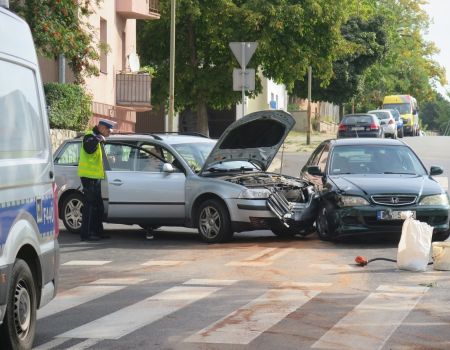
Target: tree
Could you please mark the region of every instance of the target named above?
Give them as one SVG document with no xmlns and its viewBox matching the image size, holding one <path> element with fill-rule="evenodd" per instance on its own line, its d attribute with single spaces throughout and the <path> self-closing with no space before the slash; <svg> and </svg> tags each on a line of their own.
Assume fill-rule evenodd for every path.
<svg viewBox="0 0 450 350">
<path fill-rule="evenodd" d="M 313 0 L 307 1 L 285 0 L 179 0 L 177 9 L 176 40 L 175 109 L 180 110 L 188 108 L 196 110 L 199 132 L 208 133 L 206 107 L 219 108 L 227 108 L 241 100 L 241 93 L 232 91 L 232 69 L 238 66 L 228 46 L 229 42 L 258 41 L 258 48 L 248 66 L 260 69 L 265 76 L 292 89 L 297 78 L 304 76 L 309 65 L 314 66 L 322 79 L 327 80 L 332 76 L 332 64 L 336 57 L 346 50 L 340 30 L 341 24 L 347 20 L 349 6 L 357 2 L 353 0 Z M 157 21 L 138 22 L 138 51 L 144 64 L 155 67 L 156 73 L 153 81 L 152 98 L 156 104 L 165 105 L 168 97 L 169 57 L 170 1 L 160 1 L 161 19 Z M 251 96 L 262 91 L 261 83 L 257 80 L 256 89 Z"/>
<path fill-rule="evenodd" d="M 347 53 L 333 62 L 333 77 L 329 83 L 315 77 L 313 80 L 312 88 L 315 100 L 332 102 L 340 105 L 351 100 L 352 97 L 356 95 L 360 87 L 364 72 L 368 68 L 383 56 L 387 50 L 387 41 L 386 32 L 384 28 L 384 18 L 377 16 L 367 20 L 357 17 L 353 17 L 342 26 L 341 31 L 343 36 L 352 50 Z M 294 94 L 300 97 L 307 97 L 307 76 L 303 79 L 297 81 L 295 85 Z"/>
<path fill-rule="evenodd" d="M 422 122 L 428 129 L 444 132 L 447 126 L 450 121 L 450 102 L 446 99 L 440 94 L 436 92 L 435 100 L 426 102 L 422 105 L 420 113 Z"/>
<path fill-rule="evenodd" d="M 77 82 L 82 84 L 84 76 L 98 75 L 99 71 L 96 63 L 99 59 L 99 50 L 108 50 L 104 47 L 96 46 L 93 33 L 92 28 L 86 21 L 87 17 L 94 12 L 94 5 L 98 6 L 102 0 L 10 0 L 10 5 L 11 9 L 23 17 L 30 26 L 35 44 L 40 54 L 51 59 L 56 59 L 61 53 L 65 56 Z"/>
</svg>

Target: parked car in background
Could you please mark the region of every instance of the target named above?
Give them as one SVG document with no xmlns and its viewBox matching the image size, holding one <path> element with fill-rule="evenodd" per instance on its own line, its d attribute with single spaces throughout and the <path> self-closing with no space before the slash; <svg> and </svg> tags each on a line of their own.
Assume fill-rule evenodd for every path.
<svg viewBox="0 0 450 350">
<path fill-rule="evenodd" d="M 345 115 L 339 124 L 338 129 L 337 138 L 369 137 L 382 138 L 384 137 L 384 131 L 380 124 L 380 122 L 376 116 L 371 114 L 363 113 L 358 114 L 353 114 Z"/>
<path fill-rule="evenodd" d="M 391 113 L 393 116 L 396 123 L 397 131 L 397 135 L 399 138 L 403 138 L 404 136 L 404 126 L 403 128 L 404 122 L 398 110 L 396 109 L 388 109 Z"/>
<path fill-rule="evenodd" d="M 105 150 L 109 163 L 102 189 L 106 222 L 126 224 L 137 224 L 149 229 L 161 226 L 182 226 L 198 228 L 200 236 L 207 242 L 222 242 L 231 238 L 233 233 L 237 232 L 267 228 L 280 236 L 311 233 L 315 218 L 309 207 L 313 197 L 313 185 L 297 178 L 266 172 L 285 138 L 296 122 L 291 115 L 282 111 L 262 111 L 247 115 L 228 127 L 217 142 L 205 137 L 187 135 L 153 134 L 111 135 L 107 140 Z M 60 214 L 66 228 L 72 232 L 79 232 L 81 226 L 84 197 L 81 191 L 81 184 L 77 174 L 77 167 L 81 138 L 64 142 L 54 154 L 56 180 L 58 185 Z"/>
<path fill-rule="evenodd" d="M 316 229 L 321 240 L 334 240 L 340 236 L 388 233 L 397 235 L 401 233 L 403 221 L 400 216 L 401 211 L 411 211 L 415 218 L 434 227 L 433 240 L 446 240 L 449 236 L 449 201 L 448 194 L 432 176 L 442 174 L 442 168 L 433 165 L 428 172 L 421 161 L 410 147 L 402 141 L 383 139 L 362 139 L 328 140 L 321 143 L 313 153 L 301 171 L 301 178 L 314 184 L 318 195 Z"/>
<path fill-rule="evenodd" d="M 394 139 L 396 139 L 398 134 L 397 133 L 397 127 L 396 122 L 390 110 L 386 109 L 380 109 L 378 110 L 372 110 L 367 112 L 367 113 L 376 115 L 380 121 L 380 125 L 381 125 L 384 131 L 385 137 L 390 137 Z"/>
</svg>

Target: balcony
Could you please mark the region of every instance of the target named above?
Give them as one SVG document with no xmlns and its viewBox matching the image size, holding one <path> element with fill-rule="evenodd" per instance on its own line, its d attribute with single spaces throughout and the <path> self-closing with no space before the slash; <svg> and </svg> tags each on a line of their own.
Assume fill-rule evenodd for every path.
<svg viewBox="0 0 450 350">
<path fill-rule="evenodd" d="M 120 73 L 116 75 L 116 105 L 126 107 L 130 107 L 136 110 L 142 111 L 151 109 L 151 76 L 147 74 Z"/>
<path fill-rule="evenodd" d="M 159 0 L 116 0 L 116 12 L 121 16 L 128 19 L 160 19 Z"/>
</svg>

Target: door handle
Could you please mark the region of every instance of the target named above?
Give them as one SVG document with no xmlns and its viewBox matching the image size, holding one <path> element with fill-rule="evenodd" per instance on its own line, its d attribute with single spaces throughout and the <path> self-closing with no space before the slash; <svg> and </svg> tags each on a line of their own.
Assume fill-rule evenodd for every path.
<svg viewBox="0 0 450 350">
<path fill-rule="evenodd" d="M 121 186 L 123 183 L 121 180 L 117 179 L 116 179 L 111 182 L 109 184 L 117 186 Z"/>
</svg>

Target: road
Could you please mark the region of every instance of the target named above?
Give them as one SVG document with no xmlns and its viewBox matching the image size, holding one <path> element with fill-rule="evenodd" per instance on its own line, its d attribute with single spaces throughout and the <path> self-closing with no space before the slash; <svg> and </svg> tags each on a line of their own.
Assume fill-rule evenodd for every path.
<svg viewBox="0 0 450 350">
<path fill-rule="evenodd" d="M 146 240 L 144 231 L 135 226 L 107 225 L 111 239 L 94 242 L 80 242 L 78 237 L 63 230 L 60 235 L 61 253 L 60 285 L 57 298 L 38 312 L 38 325 L 35 349 L 267 349 L 450 349 L 450 301 L 450 272 L 429 270 L 421 273 L 397 270 L 395 263 L 383 261 L 374 262 L 365 267 L 358 267 L 353 264 L 355 256 L 396 258 L 397 240 L 391 237 L 370 238 L 333 243 L 319 241 L 315 234 L 307 237 L 283 240 L 266 231 L 236 234 L 232 243 L 207 245 L 200 241 L 195 230 L 163 227 L 155 240 Z M 446 153 L 450 145 L 450 138 L 421 137 L 405 139 L 423 159 L 426 165 L 439 164 L 449 169 L 450 161 Z M 284 171 L 296 175 L 308 154 L 285 154 Z M 448 184 L 447 171 L 441 181 Z"/>
</svg>

